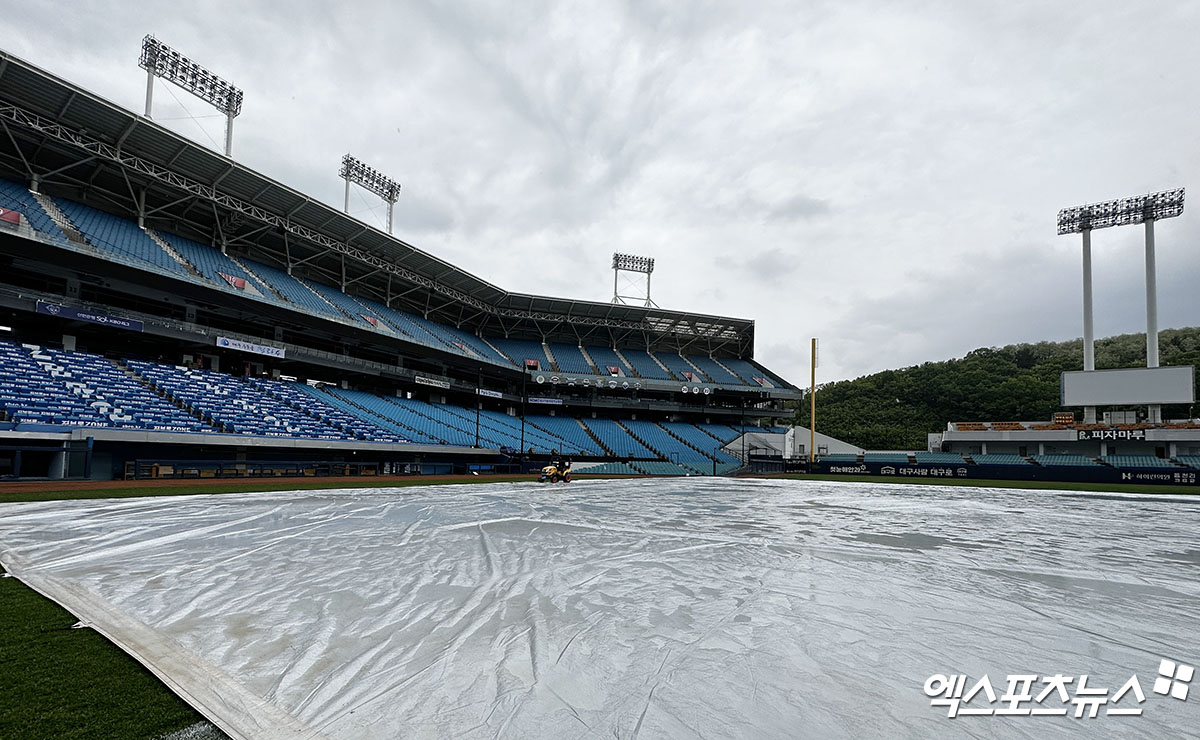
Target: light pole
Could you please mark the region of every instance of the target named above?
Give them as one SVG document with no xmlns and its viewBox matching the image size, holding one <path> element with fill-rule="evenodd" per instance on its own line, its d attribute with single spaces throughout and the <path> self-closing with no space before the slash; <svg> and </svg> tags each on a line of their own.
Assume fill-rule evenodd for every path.
<svg viewBox="0 0 1200 740">
<path fill-rule="evenodd" d="M 809 456 L 810 468 L 815 459 L 815 372 L 817 365 L 818 340 L 815 336 L 811 341 L 811 373 L 810 396 L 810 443 Z"/>
<path fill-rule="evenodd" d="M 147 80 L 145 114 L 148 119 L 152 116 L 154 77 L 159 77 L 178 86 L 211 105 L 226 116 L 225 157 L 232 157 L 233 120 L 241 112 L 244 92 L 148 34 L 143 40 L 139 66 L 147 71 Z"/>
<path fill-rule="evenodd" d="M 394 205 L 399 198 L 401 186 L 398 182 L 386 176 L 347 153 L 343 157 L 342 164 L 338 175 L 346 181 L 345 194 L 344 212 L 349 213 L 349 196 L 351 183 L 357 184 L 378 196 L 387 203 L 387 232 L 392 233 L 393 211 Z"/>
<path fill-rule="evenodd" d="M 1057 215 L 1057 231 L 1059 235 L 1081 232 L 1083 241 L 1083 266 L 1084 372 L 1094 371 L 1094 341 L 1093 334 L 1091 233 L 1094 229 L 1143 223 L 1145 228 L 1145 269 L 1147 333 L 1146 338 L 1147 369 L 1159 367 L 1158 348 L 1157 303 L 1154 221 L 1179 216 L 1183 212 L 1185 192 L 1183 188 L 1144 195 L 1062 209 Z M 1161 422 L 1161 405 L 1150 404 L 1148 408 L 1148 420 L 1153 423 Z M 1096 406 L 1085 406 L 1084 424 L 1093 424 L 1096 420 Z"/>
</svg>

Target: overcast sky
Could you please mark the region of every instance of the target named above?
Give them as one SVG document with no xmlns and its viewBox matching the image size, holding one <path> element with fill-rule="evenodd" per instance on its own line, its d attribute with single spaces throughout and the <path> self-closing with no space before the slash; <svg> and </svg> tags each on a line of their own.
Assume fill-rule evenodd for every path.
<svg viewBox="0 0 1200 740">
<path fill-rule="evenodd" d="M 145 76 L 136 65 L 142 35 L 152 34 L 244 89 L 246 100 L 235 128 L 235 159 L 340 208 L 344 187 L 336 175 L 341 155 L 349 151 L 403 183 L 394 229 L 401 238 L 509 290 L 605 301 L 611 298 L 613 250 L 656 257 L 652 297 L 663 307 L 756 319 L 756 357 L 795 383 L 807 379 L 809 337 L 821 337 L 821 382 L 961 355 L 977 347 L 1081 336 L 1080 237 L 1055 235 L 1055 213 L 1061 207 L 1200 183 L 1200 2 L 990 2 L 506 2 L 254 3 L 0 2 L 0 47 L 138 112 L 144 105 Z M 1145 330 L 1143 228 L 1125 227 L 1095 233 L 1096 336 Z M 1200 202 L 1157 227 L 1160 328 L 1200 325 Z M 223 120 L 185 93 L 158 85 L 154 116 L 166 125 L 211 147 L 223 139 Z M 351 210 L 368 223 L 383 225 L 384 208 L 365 194 L 352 196 Z"/>
</svg>

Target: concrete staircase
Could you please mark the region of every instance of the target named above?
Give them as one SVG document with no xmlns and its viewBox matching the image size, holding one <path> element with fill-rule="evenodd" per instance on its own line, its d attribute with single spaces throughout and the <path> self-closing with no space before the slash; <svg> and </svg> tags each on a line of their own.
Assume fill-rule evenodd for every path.
<svg viewBox="0 0 1200 740">
<path fill-rule="evenodd" d="M 742 383 L 749 385 L 747 381 L 722 362 L 716 357 L 710 357 L 711 360 L 728 372 L 734 377 L 742 381 Z"/>
<path fill-rule="evenodd" d="M 580 418 L 575 418 L 576 421 L 590 438 L 595 442 L 598 447 L 606 453 L 610 457 L 616 457 L 616 456 L 612 449 L 608 447 L 601 440 Z"/>
<path fill-rule="evenodd" d="M 619 349 L 614 347 L 614 352 L 624 365 L 627 371 L 631 372 L 631 377 L 641 378 L 640 373 L 636 370 Z"/>
<path fill-rule="evenodd" d="M 483 336 L 477 334 L 476 336 L 486 345 L 500 356 L 507 360 L 511 363 L 516 364 L 511 358 L 500 350 Z"/>
<path fill-rule="evenodd" d="M 143 226 L 142 229 L 152 240 L 191 275 L 201 279 L 206 279 L 204 275 L 189 261 L 178 252 L 164 239 L 152 229 Z"/>
<path fill-rule="evenodd" d="M 227 257 L 242 269 L 248 275 L 261 285 L 266 290 L 267 290 L 280 301 L 286 304 L 292 303 L 287 298 L 247 266 L 231 254 L 227 254 Z"/>
<path fill-rule="evenodd" d="M 674 373 L 661 362 L 654 353 L 648 350 L 647 353 L 651 358 L 668 376 L 677 380 L 683 380 L 677 377 Z"/>
<path fill-rule="evenodd" d="M 548 366 L 554 373 L 561 373 L 561 371 L 551 349 L 547 343 L 543 342 L 541 346 L 548 361 Z"/>
<path fill-rule="evenodd" d="M 82 234 L 49 196 L 36 192 L 30 192 L 59 228 L 63 231 L 69 241 L 76 243 L 90 246 Z"/>
<path fill-rule="evenodd" d="M 698 378 L 706 379 L 710 382 L 715 382 L 713 378 L 703 371 L 680 352 L 680 357 L 692 368 Z"/>
<path fill-rule="evenodd" d="M 578 348 L 587 363 L 597 375 L 607 375 L 607 372 L 601 373 L 597 364 L 590 355 L 585 347 L 581 343 Z"/>
</svg>

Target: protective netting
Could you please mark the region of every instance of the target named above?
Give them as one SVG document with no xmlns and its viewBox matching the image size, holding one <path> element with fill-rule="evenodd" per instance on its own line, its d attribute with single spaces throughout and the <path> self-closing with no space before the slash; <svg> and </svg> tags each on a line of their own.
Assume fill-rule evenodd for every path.
<svg viewBox="0 0 1200 740">
<path fill-rule="evenodd" d="M 708 479 L 580 481 L 567 485 L 508 484 L 0 504 L 0 562 L 132 653 L 233 737 L 407 738 L 412 737 L 925 737 L 1181 736 L 1200 726 L 1200 695 L 1183 702 L 1150 691 L 1161 657 L 1195 664 L 1200 656 L 1200 507 L 1187 499 L 932 487 Z M 986 674 L 1003 690 L 1005 674 L 1090 674 L 1089 685 L 1115 688 L 1137 672 L 1147 695 L 1142 717 L 948 717 L 921 690 L 930 674 Z"/>
</svg>

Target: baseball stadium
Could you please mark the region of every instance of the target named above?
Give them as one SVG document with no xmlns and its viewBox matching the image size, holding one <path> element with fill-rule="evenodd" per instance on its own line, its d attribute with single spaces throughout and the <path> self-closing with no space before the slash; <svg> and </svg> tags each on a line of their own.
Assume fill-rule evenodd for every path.
<svg viewBox="0 0 1200 740">
<path fill-rule="evenodd" d="M 650 297 L 654 257 L 615 251 L 612 302 L 510 292 L 392 234 L 400 183 L 348 152 L 339 164 L 347 199 L 341 209 L 241 164 L 233 155 L 243 91 L 153 36 L 144 37 L 139 65 L 146 78 L 145 111 L 132 111 L 0 49 L 0 659 L 4 680 L 0 736 L 27 738 L 249 739 L 893 737 L 1090 737 L 1102 705 L 1108 725 L 1142 738 L 1186 735 L 1187 693 L 1196 657 L 1196 500 L 1200 423 L 1163 417 L 1161 409 L 1194 403 L 1194 368 L 1158 366 L 1153 267 L 1153 223 L 1182 212 L 1183 190 L 1066 210 L 1058 229 L 1084 237 L 1084 372 L 1063 374 L 1063 412 L 1052 420 L 951 422 L 920 450 L 866 450 L 795 424 L 798 407 L 816 408 L 816 368 L 799 386 L 756 358 L 755 320 L 661 308 Z M 1091 353 L 1090 232 L 1134 222 L 1147 228 L 1147 368 L 1096 371 Z M 197 96 L 225 118 L 224 151 L 194 142 L 154 119 L 154 91 L 169 85 Z M 377 196 L 389 210 L 385 229 L 349 214 L 352 188 Z M 998 699 L 987 674 L 1029 679 Z M 1002 481 L 1030 481 L 1050 491 L 1007 491 Z"/>
<path fill-rule="evenodd" d="M 3 358 L 1 475 L 17 478 L 83 479 L 209 477 L 514 471 L 554 456 L 571 457 L 577 472 L 712 475 L 743 467 L 751 451 L 740 441 L 747 422 L 760 434 L 781 435 L 798 389 L 754 360 L 754 321 L 633 305 L 511 293 L 154 123 L 9 55 L 0 78 L 1 119 L 7 132 L 0 155 L 0 235 L 4 268 L 0 292 Z M 349 155 L 342 164 L 346 181 L 388 193 L 399 187 Z M 654 260 L 617 253 L 613 268 L 649 276 Z M 166 59 L 170 49 L 148 39 L 146 53 Z"/>
</svg>

